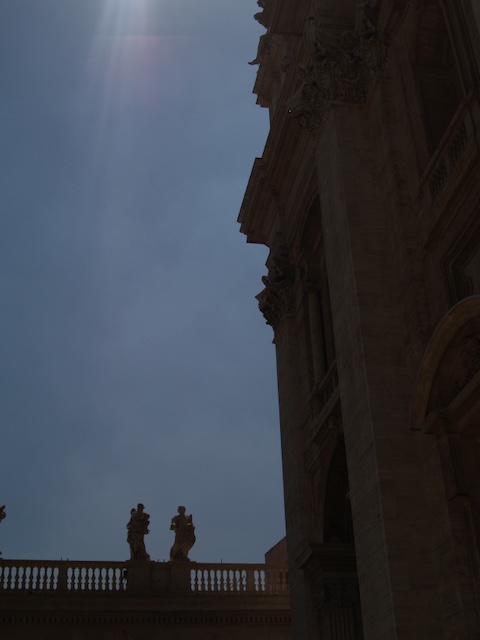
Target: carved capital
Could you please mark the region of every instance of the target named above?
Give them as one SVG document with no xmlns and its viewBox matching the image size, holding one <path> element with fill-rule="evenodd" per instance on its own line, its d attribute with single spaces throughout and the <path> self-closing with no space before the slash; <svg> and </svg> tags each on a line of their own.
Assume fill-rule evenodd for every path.
<svg viewBox="0 0 480 640">
<path fill-rule="evenodd" d="M 301 127 L 314 130 L 321 124 L 330 105 L 334 102 L 360 104 L 365 102 L 376 79 L 386 67 L 386 48 L 376 29 L 372 27 L 362 32 L 356 31 L 348 31 L 343 34 L 339 42 L 332 44 L 324 41 L 321 33 L 317 33 L 313 43 L 312 55 L 308 65 L 298 65 L 298 72 L 301 83 L 299 88 L 288 103 L 289 112 L 298 122 Z"/>
<path fill-rule="evenodd" d="M 273 259 L 270 266 L 268 276 L 263 276 L 262 281 L 265 287 L 256 297 L 259 303 L 259 308 L 266 320 L 267 324 L 271 325 L 275 334 L 284 316 L 294 313 L 294 288 L 293 290 L 294 270 L 283 253 L 277 258 Z"/>
<path fill-rule="evenodd" d="M 289 281 L 277 282 L 279 283 L 265 282 L 269 279 L 266 276 L 263 280 L 267 285 L 263 291 L 259 293 L 256 297 L 259 303 L 259 308 L 265 318 L 267 324 L 271 325 L 275 333 L 285 315 L 293 314 L 294 308 L 293 284 Z"/>
</svg>

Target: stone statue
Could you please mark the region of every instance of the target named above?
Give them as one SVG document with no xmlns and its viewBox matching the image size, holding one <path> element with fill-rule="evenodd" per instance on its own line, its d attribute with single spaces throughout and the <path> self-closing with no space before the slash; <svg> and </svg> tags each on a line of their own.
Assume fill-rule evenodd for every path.
<svg viewBox="0 0 480 640">
<path fill-rule="evenodd" d="M 138 504 L 136 509 L 131 509 L 130 514 L 130 519 L 127 525 L 128 534 L 127 535 L 127 541 L 130 547 L 131 560 L 150 560 L 150 556 L 146 551 L 144 540 L 144 535 L 149 534 L 149 516 L 144 510 L 144 504 Z"/>
<path fill-rule="evenodd" d="M 186 510 L 184 506 L 178 506 L 178 515 L 174 516 L 171 521 L 170 530 L 173 530 L 175 534 L 175 540 L 170 552 L 170 560 L 189 560 L 188 553 L 194 544 L 196 539 L 194 534 L 195 528 L 192 521 L 192 516 L 185 513 Z"/>
</svg>

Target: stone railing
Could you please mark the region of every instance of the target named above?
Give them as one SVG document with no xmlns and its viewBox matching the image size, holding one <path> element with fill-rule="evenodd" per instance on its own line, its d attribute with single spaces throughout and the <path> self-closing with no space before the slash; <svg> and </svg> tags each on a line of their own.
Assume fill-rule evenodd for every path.
<svg viewBox="0 0 480 640">
<path fill-rule="evenodd" d="M 277 594 L 284 594 L 288 592 L 288 573 L 285 566 L 258 564 L 205 564 L 195 563 L 190 570 L 192 591 L 197 592 L 234 593 Z"/>
<path fill-rule="evenodd" d="M 122 562 L 55 561 L 5 560 L 0 560 L 0 591 L 51 592 L 57 591 L 86 592 L 104 592 L 108 593 L 125 591 L 127 587 L 126 574 L 126 564 Z"/>
<path fill-rule="evenodd" d="M 110 562 L 64 561 L 0 560 L 0 592 L 30 593 L 91 593 L 100 593 L 109 594 L 128 591 L 128 592 L 157 593 L 166 592 L 208 594 L 214 593 L 272 595 L 288 594 L 288 574 L 286 565 L 245 564 L 216 564 L 172 562 L 165 563 L 151 562 Z"/>
</svg>

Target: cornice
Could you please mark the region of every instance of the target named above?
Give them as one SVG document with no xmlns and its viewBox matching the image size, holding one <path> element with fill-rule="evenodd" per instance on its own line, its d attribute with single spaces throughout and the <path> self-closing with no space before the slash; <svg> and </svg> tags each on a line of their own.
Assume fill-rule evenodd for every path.
<svg viewBox="0 0 480 640">
<path fill-rule="evenodd" d="M 292 181 L 295 177 L 298 163 L 309 157 L 308 147 L 313 144 L 309 135 L 298 127 L 286 108 L 280 107 L 275 111 L 262 156 L 255 159 L 238 218 L 241 232 L 247 235 L 247 241 L 270 246 L 271 240 L 278 226 L 278 220 L 281 219 L 287 196 L 292 190 Z M 291 94 L 296 82 L 295 74 L 290 72 L 285 81 L 279 103 L 284 106 L 287 95 Z"/>
<path fill-rule="evenodd" d="M 311 4 L 310 0 L 295 0 L 295 3 L 290 0 L 258 0 L 257 4 L 261 10 L 254 15 L 255 19 L 272 33 L 287 35 L 301 35 Z"/>
</svg>

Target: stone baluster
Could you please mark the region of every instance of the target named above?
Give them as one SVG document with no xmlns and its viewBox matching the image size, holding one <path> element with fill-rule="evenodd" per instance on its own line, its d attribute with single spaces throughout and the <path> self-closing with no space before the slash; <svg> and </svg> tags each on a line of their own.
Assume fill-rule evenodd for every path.
<svg viewBox="0 0 480 640">
<path fill-rule="evenodd" d="M 99 572 L 98 583 L 98 589 L 102 591 L 108 591 L 113 590 L 111 586 L 111 582 L 109 576 L 112 570 L 106 568 L 102 568 Z M 112 582 L 115 584 L 115 581 Z"/>
<path fill-rule="evenodd" d="M 85 589 L 89 591 L 95 590 L 96 586 L 96 580 L 95 569 L 94 569 L 90 567 L 85 569 L 86 576 L 85 585 Z"/>
</svg>

